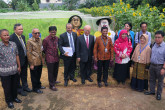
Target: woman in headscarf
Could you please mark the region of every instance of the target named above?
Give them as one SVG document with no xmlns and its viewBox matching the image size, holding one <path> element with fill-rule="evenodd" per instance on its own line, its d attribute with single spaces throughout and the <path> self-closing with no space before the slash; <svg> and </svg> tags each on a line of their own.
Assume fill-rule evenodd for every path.
<svg viewBox="0 0 165 110">
<path fill-rule="evenodd" d="M 150 47 L 148 44 L 148 35 L 144 34 L 143 33 L 140 37 L 140 42 L 136 47 L 131 59 L 132 59 L 133 63 L 133 71 L 131 83 L 131 88 L 140 92 L 145 91 L 143 90 L 148 90 L 148 71 L 147 71 L 149 63 L 150 63 L 151 48 Z"/>
<path fill-rule="evenodd" d="M 127 30 L 121 30 L 119 36 L 119 38 L 115 41 L 114 50 L 116 55 L 115 56 L 115 67 L 113 77 L 117 80 L 118 84 L 121 82 L 124 84 L 125 84 L 125 80 L 127 79 L 127 76 L 129 72 L 129 66 L 128 62 L 130 61 L 130 55 L 132 51 L 132 47 L 131 40 L 127 38 L 128 32 L 127 34 Z"/>
</svg>

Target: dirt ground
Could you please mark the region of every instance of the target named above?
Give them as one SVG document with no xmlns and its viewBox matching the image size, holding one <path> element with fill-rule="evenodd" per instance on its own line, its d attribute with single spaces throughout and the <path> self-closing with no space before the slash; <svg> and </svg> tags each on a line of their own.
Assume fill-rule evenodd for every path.
<svg viewBox="0 0 165 110">
<path fill-rule="evenodd" d="M 64 87 L 63 74 L 63 67 L 60 67 L 59 70 L 58 81 L 61 81 L 61 83 L 57 85 L 58 91 L 55 92 L 50 90 L 49 88 L 47 74 L 47 69 L 43 67 L 42 77 L 41 79 L 42 85 L 48 87 L 44 90 L 44 94 L 37 94 L 33 92 L 28 94 L 29 95 L 25 97 L 21 96 L 17 96 L 23 101 L 20 105 L 15 103 L 14 102 L 15 110 L 165 110 L 165 89 L 163 92 L 161 101 L 157 101 L 154 96 L 145 96 L 144 93 L 134 91 L 130 89 L 129 84 L 129 79 L 125 85 L 117 85 L 116 81 L 110 76 L 108 77 L 109 86 L 100 88 L 97 87 L 96 74 L 91 75 L 93 80 L 95 81 L 91 83 L 91 82 L 86 81 L 86 85 L 81 85 L 81 81 L 79 77 L 76 79 L 79 80 L 75 83 L 71 81 L 69 81 L 69 83 L 68 87 Z M 4 100 L 4 95 L 2 87 L 0 82 L 0 110 L 4 110 L 8 109 L 6 104 Z M 28 70 L 28 83 L 31 89 L 31 84 L 29 72 Z"/>
</svg>

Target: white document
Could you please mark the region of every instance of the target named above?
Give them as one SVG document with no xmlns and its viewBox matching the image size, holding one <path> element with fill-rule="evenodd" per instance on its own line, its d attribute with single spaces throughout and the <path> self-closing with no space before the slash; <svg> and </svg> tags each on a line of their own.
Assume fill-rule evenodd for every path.
<svg viewBox="0 0 165 110">
<path fill-rule="evenodd" d="M 73 56 L 73 52 L 71 47 L 62 47 L 65 52 L 68 52 L 68 56 L 71 56 L 69 57 Z"/>
<path fill-rule="evenodd" d="M 130 58 L 128 57 L 124 58 L 126 59 L 122 59 L 122 64 L 128 63 L 130 60 Z M 127 50 L 127 47 L 123 52 L 123 54 L 126 54 Z"/>
</svg>

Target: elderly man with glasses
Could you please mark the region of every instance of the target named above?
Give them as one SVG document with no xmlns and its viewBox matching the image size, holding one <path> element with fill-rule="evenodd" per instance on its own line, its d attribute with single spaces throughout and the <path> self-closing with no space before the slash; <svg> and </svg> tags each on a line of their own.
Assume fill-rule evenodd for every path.
<svg viewBox="0 0 165 110">
<path fill-rule="evenodd" d="M 28 40 L 27 43 L 27 54 L 28 60 L 30 67 L 31 78 L 32 84 L 32 88 L 34 92 L 38 93 L 42 93 L 44 92 L 39 89 L 45 89 L 45 87 L 41 86 L 40 77 L 41 79 L 42 67 L 42 42 L 39 36 L 40 34 L 40 33 L 39 29 L 35 28 L 32 31 L 32 33 L 33 37 Z"/>
</svg>

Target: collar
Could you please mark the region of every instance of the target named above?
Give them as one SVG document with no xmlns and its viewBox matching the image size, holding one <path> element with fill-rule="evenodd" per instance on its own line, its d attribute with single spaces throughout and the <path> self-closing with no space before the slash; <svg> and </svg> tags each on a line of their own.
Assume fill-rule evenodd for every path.
<svg viewBox="0 0 165 110">
<path fill-rule="evenodd" d="M 156 42 L 156 47 L 161 47 L 165 45 L 165 44 L 164 40 L 159 46 Z"/>
<path fill-rule="evenodd" d="M 67 32 L 67 35 L 70 36 L 71 35 L 72 37 L 72 31 L 71 34 Z"/>
<path fill-rule="evenodd" d="M 84 34 L 85 39 L 87 37 L 89 37 L 89 35 L 87 36 Z"/>
<path fill-rule="evenodd" d="M 53 39 L 53 40 L 57 38 L 55 37 L 57 36 L 53 37 L 49 35 L 48 37 L 51 39 Z"/>
<path fill-rule="evenodd" d="M 143 33 L 141 29 L 140 34 L 141 36 Z M 147 31 L 144 33 L 148 35 L 148 31 Z"/>
<path fill-rule="evenodd" d="M 107 35 L 106 37 L 104 37 L 102 36 L 103 39 L 108 39 Z"/>
<path fill-rule="evenodd" d="M 35 37 L 32 36 L 32 40 L 35 42 L 39 42 L 40 40 L 40 36 L 38 41 L 37 39 L 36 41 Z"/>
<path fill-rule="evenodd" d="M 16 35 L 16 36 L 20 38 L 21 36 L 20 34 L 20 36 L 15 33 Z"/>
<path fill-rule="evenodd" d="M 1 40 L 0 45 L 2 46 L 6 46 Z M 8 45 L 11 45 L 11 42 L 9 41 Z"/>
</svg>

